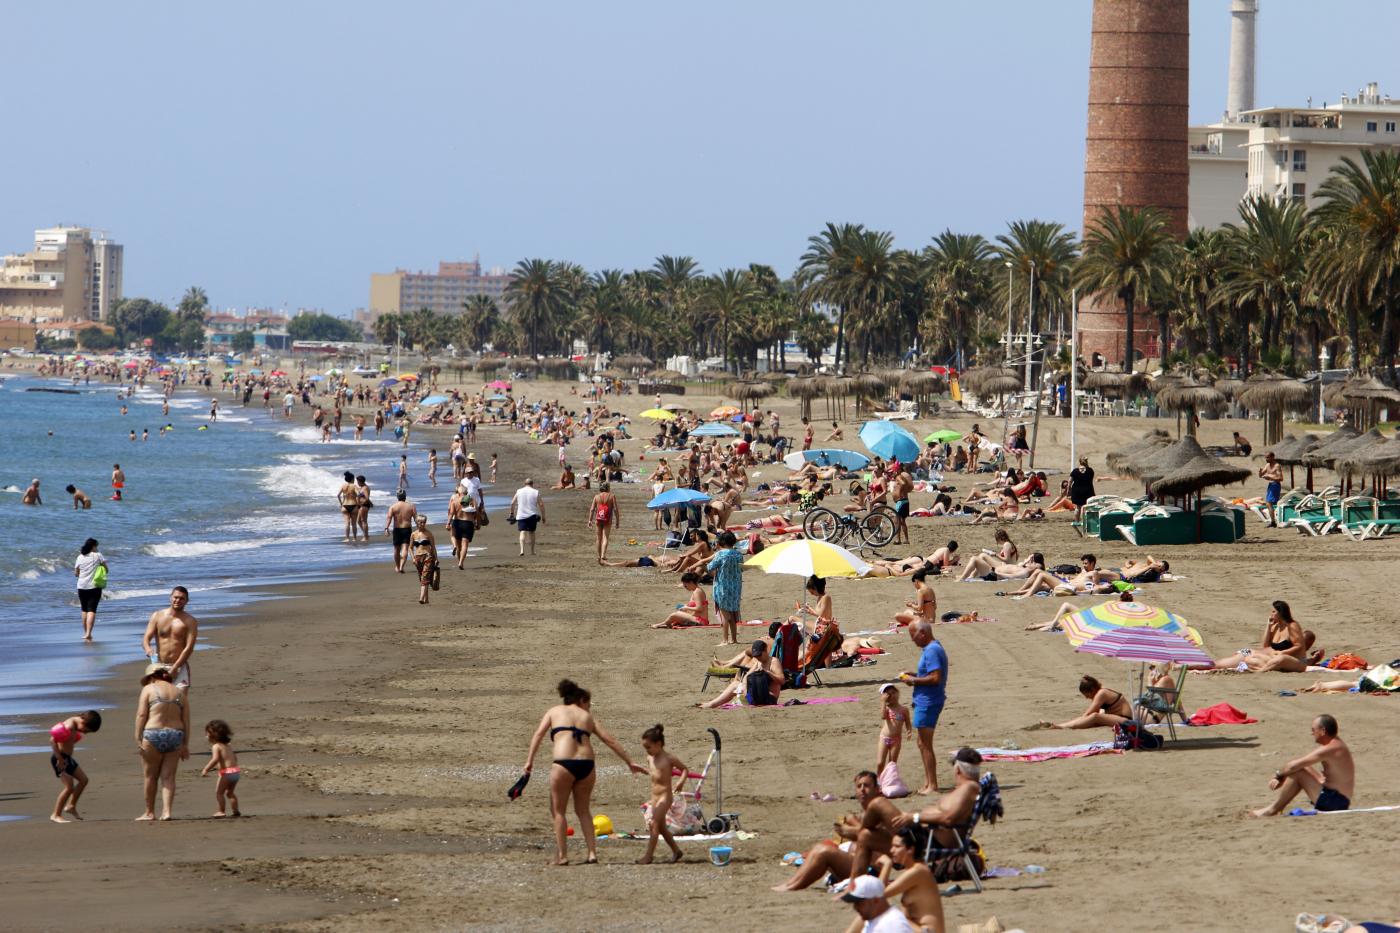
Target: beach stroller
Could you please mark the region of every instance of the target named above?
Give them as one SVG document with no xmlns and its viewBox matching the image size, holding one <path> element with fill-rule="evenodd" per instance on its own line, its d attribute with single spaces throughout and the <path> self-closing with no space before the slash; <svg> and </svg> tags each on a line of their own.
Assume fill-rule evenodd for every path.
<svg viewBox="0 0 1400 933">
<path fill-rule="evenodd" d="M 713 740 L 713 747 L 700 773 L 690 772 L 685 776 L 694 784 L 676 795 L 666 818 L 668 829 L 676 836 L 707 833 L 718 834 L 739 828 L 739 814 L 723 812 L 721 739 L 717 729 L 708 728 Z M 713 768 L 715 775 L 716 789 L 714 815 L 707 820 L 701 803 L 704 784 Z M 651 807 L 649 802 L 641 806 L 645 822 L 649 824 L 651 819 Z"/>
</svg>

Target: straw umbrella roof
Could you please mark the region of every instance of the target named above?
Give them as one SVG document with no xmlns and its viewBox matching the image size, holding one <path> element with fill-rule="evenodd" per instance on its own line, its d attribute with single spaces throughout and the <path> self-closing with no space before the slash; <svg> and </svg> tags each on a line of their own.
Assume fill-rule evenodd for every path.
<svg viewBox="0 0 1400 933">
<path fill-rule="evenodd" d="M 507 362 L 510 368 L 518 371 L 535 370 L 539 368 L 539 364 L 535 359 L 528 357 L 517 356 L 509 358 Z"/>
<path fill-rule="evenodd" d="M 1394 436 L 1382 442 L 1369 446 L 1354 457 L 1348 457 L 1347 462 L 1349 472 L 1376 475 L 1394 475 L 1400 472 L 1400 436 Z"/>
<path fill-rule="evenodd" d="M 1332 449 L 1330 458 L 1335 469 L 1341 475 L 1352 476 L 1367 472 L 1363 465 L 1367 456 L 1373 452 L 1378 452 L 1378 448 L 1387 446 L 1390 440 L 1381 435 L 1377 428 L 1372 429 L 1349 442 L 1338 445 Z"/>
<path fill-rule="evenodd" d="M 995 375 L 983 381 L 981 389 L 975 394 L 984 395 L 1002 395 L 1010 393 L 1022 388 L 1023 382 L 1021 377 L 1012 375 Z"/>
<path fill-rule="evenodd" d="M 1302 464 L 1311 467 L 1329 466 L 1338 454 L 1345 454 L 1350 445 L 1367 436 L 1362 434 L 1349 426 L 1345 426 L 1323 440 L 1311 450 L 1302 455 Z M 1374 434 L 1379 438 L 1379 431 Z"/>
<path fill-rule="evenodd" d="M 1109 370 L 1091 370 L 1084 375 L 1082 386 L 1087 389 L 1108 390 L 1124 393 L 1134 393 L 1143 391 L 1149 387 L 1149 381 L 1144 373 L 1127 373 Z"/>
<path fill-rule="evenodd" d="M 1319 442 L 1318 435 L 1307 433 L 1299 437 L 1285 435 L 1280 442 L 1265 452 L 1272 452 L 1279 463 L 1286 465 L 1295 465 L 1301 463 L 1303 454 L 1314 448 Z"/>
<path fill-rule="evenodd" d="M 1003 366 L 986 366 L 969 369 L 960 376 L 960 387 L 966 391 L 979 395 L 992 394 L 998 394 L 995 389 L 989 391 L 986 387 L 986 383 L 993 379 L 1007 377 L 1017 380 L 1019 385 L 1020 376 L 1016 370 Z"/>
<path fill-rule="evenodd" d="M 1254 410 L 1291 411 L 1308 411 L 1312 406 L 1312 388 L 1297 380 L 1279 374 L 1263 372 L 1251 376 L 1234 398 L 1243 407 Z"/>
<path fill-rule="evenodd" d="M 789 396 L 802 399 L 811 399 L 822 393 L 822 387 L 818 379 L 811 377 L 797 377 L 787 381 L 786 390 Z"/>
<path fill-rule="evenodd" d="M 615 357 L 612 362 L 616 366 L 623 369 L 628 369 L 645 368 L 653 365 L 653 361 L 649 358 L 640 354 L 625 354 L 620 356 Z"/>
<path fill-rule="evenodd" d="M 1228 399 L 1236 399 L 1240 391 L 1245 387 L 1246 383 L 1238 379 L 1230 378 L 1222 378 L 1214 382 L 1214 388 Z"/>
<path fill-rule="evenodd" d="M 882 377 L 873 373 L 865 372 L 856 374 L 853 378 L 853 387 L 857 395 L 866 396 L 872 396 L 883 392 L 886 387 L 886 382 Z"/>
<path fill-rule="evenodd" d="M 1198 456 L 1207 456 L 1194 436 L 1187 435 L 1179 440 L 1146 452 L 1123 465 L 1120 472 L 1148 481 L 1153 481 L 1167 475 L 1184 466 Z"/>
<path fill-rule="evenodd" d="M 1243 481 L 1253 475 L 1251 470 L 1208 455 L 1202 452 L 1153 483 L 1152 490 L 1157 496 L 1180 497 L 1197 492 L 1207 487 L 1230 484 Z"/>
<path fill-rule="evenodd" d="M 899 368 L 889 368 L 880 371 L 876 374 L 882 381 L 885 387 L 891 390 L 898 388 L 902 383 L 909 371 Z"/>
<path fill-rule="evenodd" d="M 837 376 L 826 380 L 825 390 L 828 395 L 836 397 L 843 397 L 853 395 L 856 389 L 855 378 L 848 376 Z"/>
<path fill-rule="evenodd" d="M 942 390 L 945 382 L 938 376 L 928 370 L 911 370 L 904 372 L 900 384 L 905 390 L 915 394 L 926 394 Z"/>
<path fill-rule="evenodd" d="M 1140 458 L 1150 454 L 1171 443 L 1171 437 L 1167 431 L 1160 429 L 1153 429 L 1141 438 L 1118 451 L 1110 452 L 1105 459 L 1110 469 L 1119 470 L 1136 458 Z"/>
<path fill-rule="evenodd" d="M 647 377 L 654 381 L 670 381 L 684 378 L 684 374 L 674 370 L 666 369 L 650 372 Z"/>
<path fill-rule="evenodd" d="M 574 361 L 568 358 L 554 357 L 550 357 L 539 361 L 539 365 L 544 369 L 551 372 L 565 372 L 575 367 Z"/>
<path fill-rule="evenodd" d="M 1226 402 L 1225 396 L 1211 386 L 1201 383 L 1190 377 L 1185 377 L 1157 391 L 1155 397 L 1159 407 L 1165 411 L 1179 413 L 1202 411 L 1217 413 L 1224 409 Z"/>
<path fill-rule="evenodd" d="M 773 385 L 759 381 L 733 383 L 729 388 L 729 394 L 739 400 L 758 400 L 774 394 L 777 390 Z"/>
<path fill-rule="evenodd" d="M 1360 402 L 1380 401 L 1391 402 L 1400 402 L 1400 393 L 1386 385 L 1374 376 L 1363 376 L 1357 375 L 1349 378 L 1343 382 L 1333 384 L 1324 390 L 1323 398 L 1327 405 L 1334 407 L 1348 407 Z"/>
<path fill-rule="evenodd" d="M 763 373 L 758 376 L 759 380 L 772 384 L 779 385 L 784 383 L 790 378 L 785 372 L 775 371 L 769 371 Z"/>
</svg>

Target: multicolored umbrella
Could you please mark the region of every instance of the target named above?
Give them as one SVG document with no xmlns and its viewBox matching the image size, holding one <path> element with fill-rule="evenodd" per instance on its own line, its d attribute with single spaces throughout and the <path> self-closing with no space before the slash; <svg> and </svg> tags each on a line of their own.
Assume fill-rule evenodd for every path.
<svg viewBox="0 0 1400 933">
<path fill-rule="evenodd" d="M 488 388 L 502 390 L 506 390 L 510 389 L 510 384 L 502 380 L 496 380 L 486 384 Z"/>
<path fill-rule="evenodd" d="M 1071 644 L 1077 647 L 1100 635 L 1121 628 L 1150 628 L 1182 636 L 1197 645 L 1202 644 L 1202 638 L 1196 630 L 1187 625 L 1185 620 L 1167 610 L 1136 602 L 1120 602 L 1115 600 L 1064 616 L 1059 622 Z"/>
<path fill-rule="evenodd" d="M 1099 635 L 1076 648 L 1076 652 L 1097 654 L 1122 660 L 1173 664 L 1185 667 L 1212 667 L 1214 662 L 1205 652 L 1181 635 L 1167 632 L 1157 628 L 1136 627 L 1115 629 Z"/>
<path fill-rule="evenodd" d="M 745 566 L 759 567 L 767 573 L 789 574 L 805 577 L 849 577 L 862 576 L 871 569 L 869 564 L 845 549 L 827 542 L 803 539 L 783 542 L 765 549 L 757 555 L 745 561 Z"/>
<path fill-rule="evenodd" d="M 715 409 L 710 413 L 710 417 L 715 419 L 728 418 L 742 414 L 738 408 L 731 406 L 722 406 Z"/>
</svg>

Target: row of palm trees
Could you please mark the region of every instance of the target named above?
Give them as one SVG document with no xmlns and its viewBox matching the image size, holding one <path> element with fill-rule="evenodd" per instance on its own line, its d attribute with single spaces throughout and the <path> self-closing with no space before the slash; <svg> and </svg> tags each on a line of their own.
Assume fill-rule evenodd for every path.
<svg viewBox="0 0 1400 933">
<path fill-rule="evenodd" d="M 1215 362 L 1233 357 L 1242 371 L 1258 360 L 1274 368 L 1316 366 L 1325 345 L 1348 348 L 1351 368 L 1378 365 L 1394 380 L 1397 300 L 1400 296 L 1400 153 L 1367 150 L 1359 160 L 1344 159 L 1317 190 L 1312 210 L 1299 201 L 1252 197 L 1241 204 L 1237 223 L 1175 239 L 1166 215 L 1155 209 L 1120 208 L 1107 213 L 1079 239 L 1060 224 L 1039 220 L 1017 220 L 995 239 L 947 230 L 918 250 L 896 248 L 893 234 L 854 223 L 830 223 L 811 237 L 790 279 L 759 263 L 706 274 L 692 257 L 661 255 L 649 269 L 588 271 L 576 264 L 546 259 L 524 259 L 515 266 L 501 306 L 487 296 L 475 297 L 455 316 L 424 310 L 381 318 L 376 334 L 390 343 L 401 330 L 407 343 L 429 349 L 449 343 L 478 350 L 485 346 L 532 355 L 567 352 L 578 339 L 597 351 L 642 353 L 657 360 L 675 354 L 722 358 L 735 371 L 752 366 L 760 354 L 783 366 L 785 341 L 793 340 L 811 359 L 834 347 L 836 369 L 847 370 L 911 354 L 961 367 L 1000 360 L 999 338 L 1011 321 L 1026 322 L 1033 333 L 1067 333 L 1071 290 L 1121 303 L 1128 325 L 1122 364 L 1138 359 L 1139 313 L 1155 315 L 1159 354 Z"/>
</svg>

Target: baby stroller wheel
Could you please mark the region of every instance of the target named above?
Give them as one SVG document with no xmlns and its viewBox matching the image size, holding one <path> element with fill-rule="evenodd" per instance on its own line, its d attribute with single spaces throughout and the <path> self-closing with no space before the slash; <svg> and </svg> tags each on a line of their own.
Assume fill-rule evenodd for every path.
<svg viewBox="0 0 1400 933">
<path fill-rule="evenodd" d="M 727 821 L 721 817 L 715 816 L 710 819 L 706 825 L 708 832 L 712 834 L 718 834 L 727 831 L 728 827 Z"/>
</svg>

